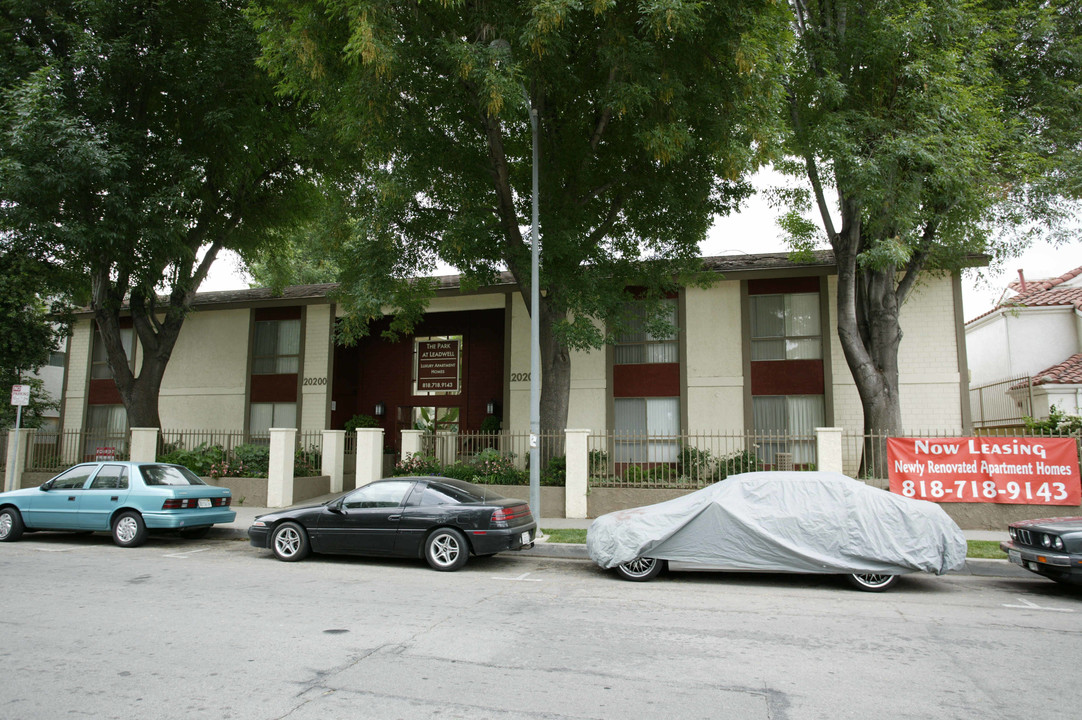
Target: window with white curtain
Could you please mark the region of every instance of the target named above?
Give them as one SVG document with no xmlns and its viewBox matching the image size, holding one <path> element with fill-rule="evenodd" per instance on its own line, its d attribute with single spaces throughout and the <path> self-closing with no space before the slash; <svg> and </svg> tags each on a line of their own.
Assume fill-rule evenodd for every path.
<svg viewBox="0 0 1082 720">
<path fill-rule="evenodd" d="M 90 405 L 87 410 L 86 433 L 84 443 L 84 457 L 92 458 L 98 453 L 98 448 L 107 447 L 113 448 L 114 453 L 122 455 L 127 452 L 128 438 L 128 425 L 126 411 L 124 405 Z"/>
<path fill-rule="evenodd" d="M 679 451 L 680 410 L 678 397 L 658 398 L 618 398 L 614 400 L 615 462 L 676 462 Z"/>
<path fill-rule="evenodd" d="M 753 396 L 753 424 L 755 432 L 761 435 L 756 441 L 759 446 L 758 456 L 767 464 L 774 464 L 776 452 L 792 452 L 794 465 L 816 463 L 815 446 L 815 429 L 825 425 L 825 408 L 824 397 L 820 395 L 795 395 L 791 396 Z"/>
<path fill-rule="evenodd" d="M 108 358 L 105 343 L 100 331 L 95 324 L 95 330 L 92 350 L 91 379 L 113 379 L 113 374 L 108 363 Z M 132 357 L 134 332 L 133 328 L 121 328 L 119 331 L 125 354 L 130 363 Z"/>
<path fill-rule="evenodd" d="M 820 297 L 818 293 L 797 293 L 795 294 L 759 295 L 750 296 L 751 327 L 751 360 L 756 361 L 812 359 L 822 359 L 820 315 Z"/>
<path fill-rule="evenodd" d="M 301 323 L 300 319 L 256 321 L 253 354 L 252 373 L 257 375 L 268 374 L 297 374 L 299 369 Z"/>
<path fill-rule="evenodd" d="M 629 329 L 617 338 L 614 354 L 614 364 L 677 363 L 679 359 L 678 352 L 678 338 L 676 328 L 678 324 L 677 302 L 675 298 L 668 298 L 661 301 L 664 319 L 674 327 L 674 331 L 661 337 L 649 333 L 646 328 L 647 322 L 646 310 L 641 303 L 629 303 L 626 309 L 631 317 Z"/>
<path fill-rule="evenodd" d="M 296 428 L 297 410 L 296 403 L 250 403 L 249 434 L 255 436 L 268 436 L 270 428 Z"/>
</svg>

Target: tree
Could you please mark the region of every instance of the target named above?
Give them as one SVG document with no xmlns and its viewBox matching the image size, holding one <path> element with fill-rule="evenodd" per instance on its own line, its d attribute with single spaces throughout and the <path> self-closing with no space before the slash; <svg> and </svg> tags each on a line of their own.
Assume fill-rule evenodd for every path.
<svg viewBox="0 0 1082 720">
<path fill-rule="evenodd" d="M 23 255 L 5 252 L 0 254 L 0 393 L 5 393 L 15 384 L 31 384 L 31 403 L 22 411 L 21 424 L 25 427 L 39 427 L 45 411 L 58 407 L 57 403 L 44 392 L 41 380 L 30 375 L 49 361 L 50 353 L 55 350 L 66 331 L 62 315 L 64 309 L 58 305 L 51 308 L 43 299 L 51 290 L 52 272 Z M 15 427 L 16 409 L 5 401 L 0 406 L 0 428 Z"/>
<path fill-rule="evenodd" d="M 799 249 L 809 249 L 825 233 L 838 264 L 838 335 L 863 405 L 865 433 L 902 430 L 898 376 L 899 312 L 923 272 L 959 270 L 970 253 L 999 252 L 1007 240 L 996 231 L 1030 228 L 1029 222 L 1060 223 L 1070 212 L 1058 201 L 1065 188 L 1047 183 L 1064 155 L 1046 128 L 1049 108 L 1041 105 L 1070 88 L 1078 102 L 1079 54 L 1064 56 L 1054 48 L 1064 31 L 1057 13 L 1068 3 L 926 2 L 919 0 L 791 0 L 796 45 L 787 80 L 789 135 L 786 151 L 796 162 L 782 163 L 782 168 L 806 178 L 823 230 L 799 218 L 800 205 L 784 221 Z M 1051 69 L 1038 73 L 1039 59 L 1068 74 L 1053 84 Z M 1070 126 L 1059 116 L 1054 125 L 1060 141 L 1070 135 Z M 1027 86 L 1027 79 L 1044 78 L 1045 87 Z M 1079 148 L 1074 122 L 1074 151 Z"/>
<path fill-rule="evenodd" d="M 433 287 L 411 278 L 440 261 L 459 269 L 467 288 L 490 282 L 504 267 L 513 275 L 531 313 L 540 313 L 542 368 L 541 428 L 562 429 L 567 422 L 571 349 L 599 347 L 621 327 L 624 303 L 636 295 L 651 305 L 701 268 L 697 249 L 714 215 L 727 213 L 751 190 L 743 180 L 773 141 L 778 94 L 776 47 L 788 38 L 784 6 L 767 0 L 654 3 L 508 0 L 502 3 L 297 0 L 259 0 L 255 16 L 264 48 L 264 61 L 289 93 L 313 101 L 340 132 L 342 147 L 359 150 L 354 177 L 336 186 L 351 208 L 347 230 L 331 242 L 342 270 L 342 289 L 357 332 L 389 304 L 397 310 L 396 330 L 407 330 L 420 315 Z M 539 120 L 541 236 L 540 308 L 530 307 L 530 246 L 525 234 L 531 207 L 531 133 L 528 108 L 535 109 Z"/>
<path fill-rule="evenodd" d="M 193 296 L 222 247 L 251 254 L 270 229 L 296 219 L 309 205 L 300 114 L 293 103 L 279 100 L 268 77 L 255 66 L 258 46 L 240 0 L 4 0 L 0 7 L 3 85 L 0 94 L 0 224 L 5 244 L 84 279 L 84 286 L 131 426 L 159 427 L 158 396 L 164 373 Z M 129 309 L 143 356 L 138 375 L 131 370 L 121 341 L 120 314 Z"/>
</svg>

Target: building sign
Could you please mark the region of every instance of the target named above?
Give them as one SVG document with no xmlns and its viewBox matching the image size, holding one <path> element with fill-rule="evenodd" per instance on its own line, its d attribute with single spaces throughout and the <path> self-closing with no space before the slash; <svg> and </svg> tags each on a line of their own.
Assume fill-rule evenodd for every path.
<svg viewBox="0 0 1082 720">
<path fill-rule="evenodd" d="M 97 447 L 95 453 L 95 461 L 112 461 L 116 460 L 116 447 Z"/>
<path fill-rule="evenodd" d="M 888 438 L 887 443 L 890 491 L 904 496 L 936 502 L 972 502 L 1045 505 L 1079 505 L 1082 497 L 1076 439 L 1067 438 L 1006 438 L 975 437 L 926 439 L 906 438 Z"/>
<path fill-rule="evenodd" d="M 440 393 L 455 394 L 460 392 L 461 338 L 435 339 L 431 338 L 415 340 L 416 365 L 415 380 L 415 393 Z"/>
</svg>

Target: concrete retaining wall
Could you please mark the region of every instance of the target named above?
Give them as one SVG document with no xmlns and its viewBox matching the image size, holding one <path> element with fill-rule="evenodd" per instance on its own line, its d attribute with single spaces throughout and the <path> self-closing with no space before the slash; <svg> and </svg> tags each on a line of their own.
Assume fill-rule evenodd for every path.
<svg viewBox="0 0 1082 720">
<path fill-rule="evenodd" d="M 242 478 L 226 477 L 217 479 L 206 477 L 202 479 L 209 484 L 221 487 L 227 487 L 231 490 L 234 504 L 255 507 L 267 507 L 268 478 Z M 293 498 L 293 503 L 299 503 L 309 499 L 325 495 L 330 492 L 330 476 L 317 476 L 315 477 L 294 477 Z"/>
</svg>

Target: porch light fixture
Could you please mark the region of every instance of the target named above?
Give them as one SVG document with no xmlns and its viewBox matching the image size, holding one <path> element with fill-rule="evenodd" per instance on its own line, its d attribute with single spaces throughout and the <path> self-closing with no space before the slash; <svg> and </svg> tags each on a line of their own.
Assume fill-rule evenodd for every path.
<svg viewBox="0 0 1082 720">
<path fill-rule="evenodd" d="M 486 406 L 486 413 L 489 415 L 494 415 L 496 408 L 496 400 L 490 400 Z"/>
<path fill-rule="evenodd" d="M 374 410 L 374 415 L 377 417 L 383 417 L 385 414 L 385 403 L 381 401 L 376 403 Z"/>
</svg>

